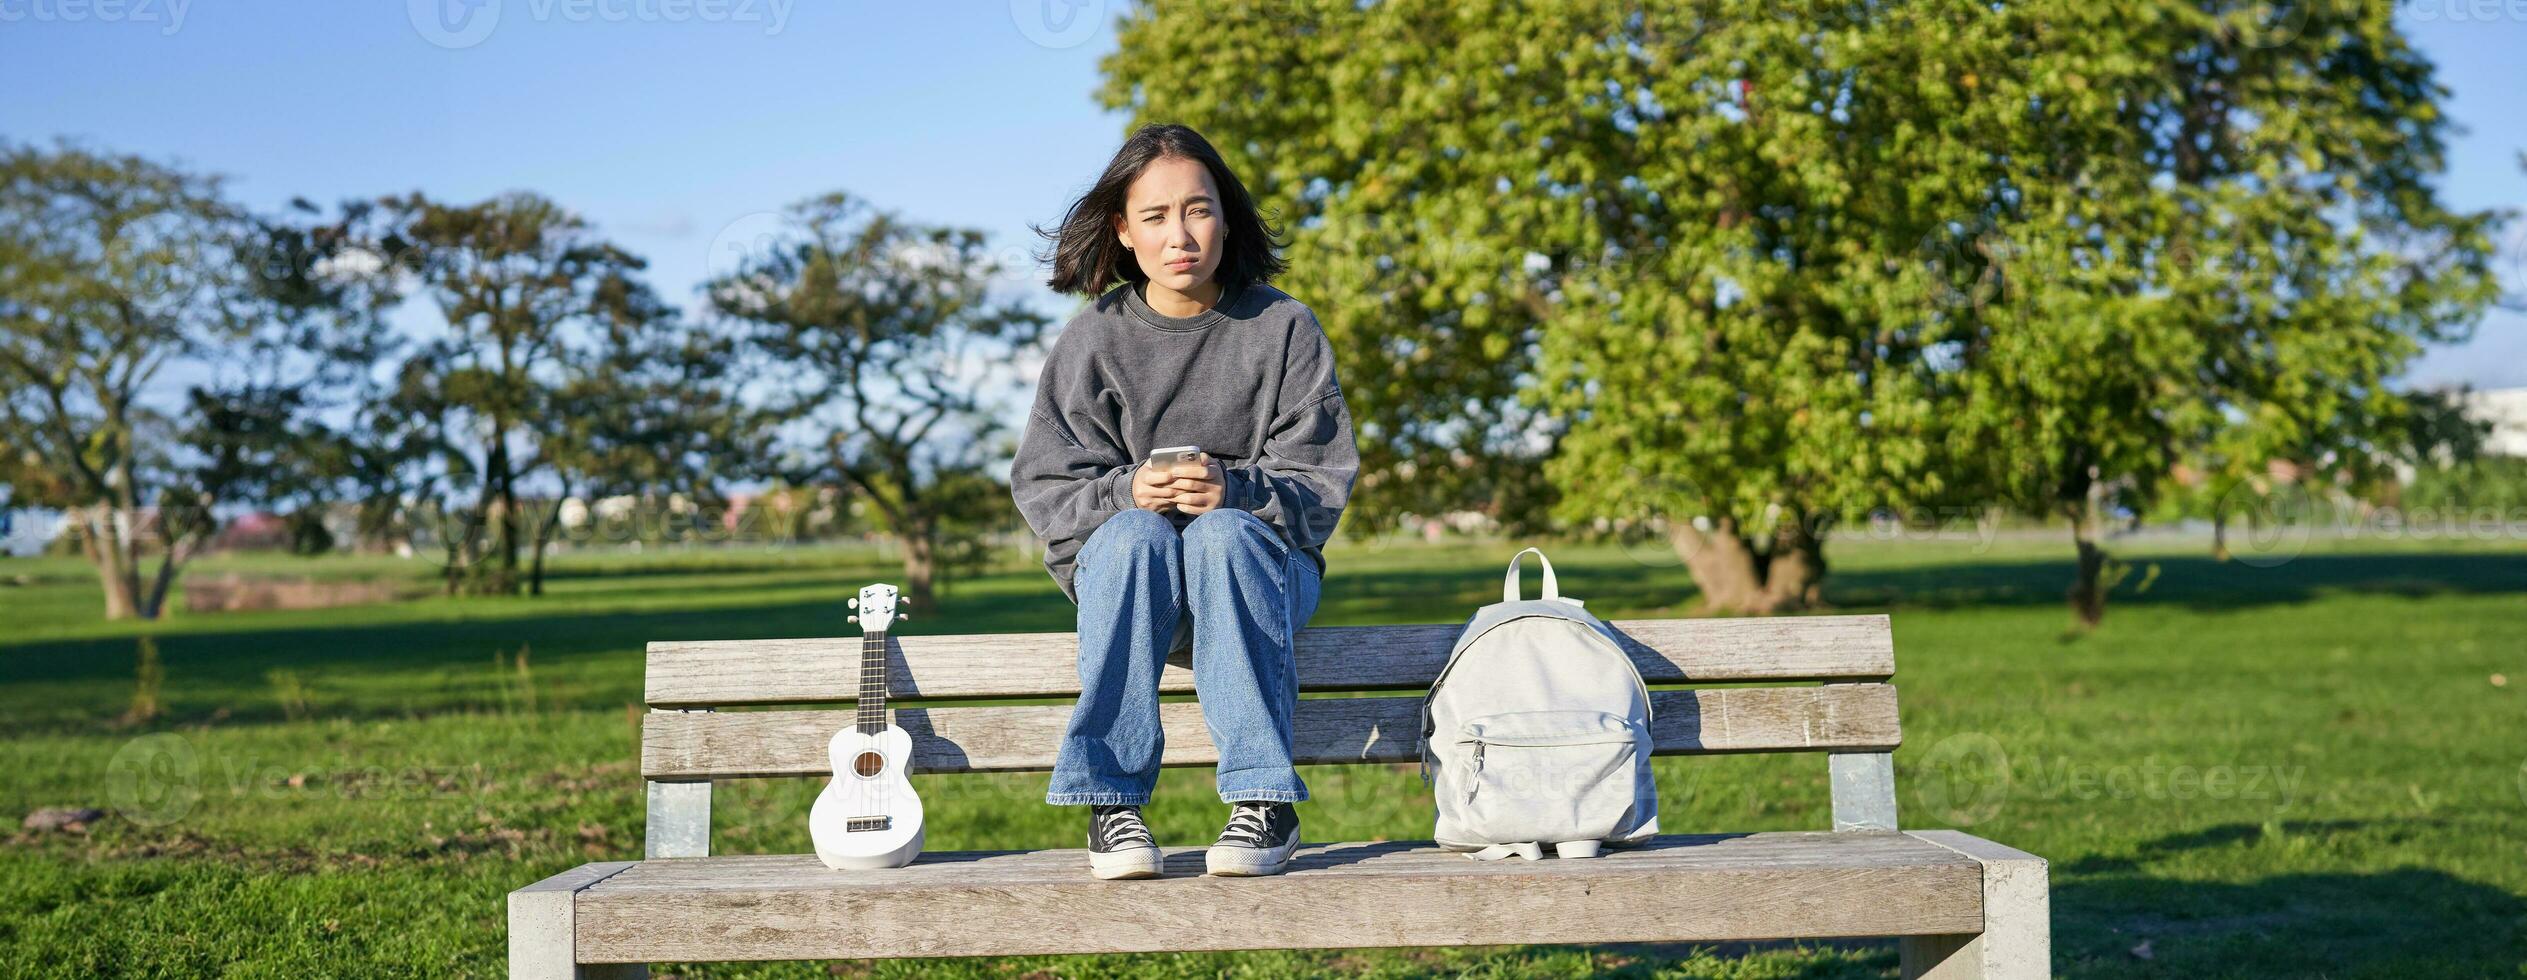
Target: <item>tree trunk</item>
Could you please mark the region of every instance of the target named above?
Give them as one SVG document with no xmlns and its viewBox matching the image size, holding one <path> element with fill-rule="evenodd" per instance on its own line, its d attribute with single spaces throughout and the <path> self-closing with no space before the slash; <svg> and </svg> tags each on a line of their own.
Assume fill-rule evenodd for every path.
<svg viewBox="0 0 2527 980">
<path fill-rule="evenodd" d="M 2078 625 L 2084 629 L 2093 629 L 2101 624 L 2105 608 L 2105 590 L 2102 583 L 2104 566 L 2110 557 L 2095 541 L 2083 534 L 2074 534 L 2078 557 L 2078 573 L 2068 597 Z"/>
<path fill-rule="evenodd" d="M 908 522 L 906 531 L 897 535 L 903 550 L 903 566 L 907 584 L 907 597 L 910 607 L 927 613 L 935 610 L 934 594 L 936 573 L 936 552 L 935 529 L 931 521 L 924 517 Z"/>
<path fill-rule="evenodd" d="M 449 530 L 451 518 L 443 504 L 433 503 L 441 530 L 439 541 L 444 557 L 443 564 L 445 595 L 453 597 L 459 594 L 465 577 L 473 562 L 475 544 L 472 534 L 459 530 Z"/>
<path fill-rule="evenodd" d="M 2226 535 L 2228 516 L 2226 509 L 2215 506 L 2213 517 L 2214 538 L 2212 548 L 2212 554 L 2216 562 L 2227 562 L 2231 556 L 2226 541 Z"/>
<path fill-rule="evenodd" d="M 545 558 L 548 544 L 559 521 L 559 515 L 564 502 L 570 495 L 570 481 L 566 476 L 561 482 L 560 492 L 538 520 L 534 537 L 529 580 L 529 595 L 540 597 L 543 593 Z"/>
<path fill-rule="evenodd" d="M 1823 554 L 1822 531 L 1804 514 L 1784 515 L 1768 555 L 1764 581 L 1763 612 L 1778 612 L 1812 608 L 1822 606 L 1821 584 L 1827 570 Z"/>
<path fill-rule="evenodd" d="M 502 476 L 500 536 L 501 572 L 496 586 L 499 594 L 511 595 L 517 592 L 521 575 L 520 548 L 520 512 L 513 483 L 514 473 Z"/>
<path fill-rule="evenodd" d="M 477 570 L 478 591 L 506 595 L 515 593 L 518 579 L 517 528 L 515 497 L 511 484 L 510 461 L 505 442 L 505 427 L 495 425 L 485 463 L 485 479 L 480 501 L 481 511 L 489 518 L 488 529 L 498 563 L 488 576 Z"/>
<path fill-rule="evenodd" d="M 138 584 L 131 568 L 133 558 L 126 550 L 124 538 L 128 528 L 118 528 L 116 511 L 109 505 L 101 504 L 87 510 L 82 518 L 84 529 L 82 547 L 98 572 L 104 599 L 104 615 L 107 620 L 133 619 L 138 613 Z"/>
<path fill-rule="evenodd" d="M 165 602 L 181 561 L 190 555 L 180 555 L 177 550 L 181 542 L 170 541 L 165 544 L 166 550 L 162 555 L 155 577 L 138 612 L 141 618 L 153 620 L 160 618 L 163 612 Z"/>
<path fill-rule="evenodd" d="M 2112 584 L 2107 581 L 2108 566 L 2112 559 L 2100 545 L 2103 528 L 2104 487 L 2102 482 L 2091 482 L 2083 501 L 2068 508 L 2078 559 L 2077 575 L 2067 597 L 2080 629 L 2093 629 L 2102 623 L 2108 591 Z"/>
<path fill-rule="evenodd" d="M 1747 541 L 1738 533 L 1735 518 L 1715 518 L 1713 530 L 1706 533 L 1683 521 L 1670 523 L 1670 540 L 1704 598 L 1705 609 L 1719 613 L 1744 614 L 1765 612 L 1765 572 Z"/>
</svg>

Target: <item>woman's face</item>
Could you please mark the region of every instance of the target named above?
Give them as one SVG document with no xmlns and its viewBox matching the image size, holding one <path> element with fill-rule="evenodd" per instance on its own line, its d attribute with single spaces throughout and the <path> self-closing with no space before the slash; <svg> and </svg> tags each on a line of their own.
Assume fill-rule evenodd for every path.
<svg viewBox="0 0 2527 980">
<path fill-rule="evenodd" d="M 1194 160 L 1169 157 L 1153 161 L 1127 188 L 1125 208 L 1117 231 L 1120 242 L 1128 247 L 1150 284 L 1192 296 L 1217 272 L 1226 227 L 1220 216 L 1218 191 L 1206 168 Z"/>
</svg>

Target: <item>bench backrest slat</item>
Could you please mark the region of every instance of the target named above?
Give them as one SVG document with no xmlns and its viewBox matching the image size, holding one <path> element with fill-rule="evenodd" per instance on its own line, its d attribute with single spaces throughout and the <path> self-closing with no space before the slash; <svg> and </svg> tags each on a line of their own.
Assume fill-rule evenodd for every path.
<svg viewBox="0 0 2527 980">
<path fill-rule="evenodd" d="M 1894 669 L 1891 629 L 1884 614 L 1753 619 L 1629 620 L 1611 622 L 1649 683 L 1885 679 Z M 646 702 L 654 708 L 681 708 L 847 702 L 857 695 L 860 642 L 857 637 L 653 642 L 648 647 Z M 1078 694 L 1075 633 L 941 635 L 915 633 L 890 636 L 890 699 L 1069 697 Z M 1426 689 L 1448 656 L 1463 624 L 1306 628 L 1294 650 L 1301 689 L 1310 692 Z M 1162 692 L 1193 692 L 1191 671 L 1170 665 L 1161 679 Z"/>
<path fill-rule="evenodd" d="M 1655 753 L 1660 755 L 1784 751 L 1890 751 L 1901 741 L 1893 685 L 1865 683 L 1802 687 L 1653 691 Z M 782 711 L 655 713 L 646 716 L 642 762 L 645 779 L 664 781 L 780 776 L 821 776 L 830 774 L 827 742 L 855 718 L 848 710 L 788 710 Z M 1072 709 L 1063 705 L 896 708 L 895 721 L 913 736 L 915 773 L 1048 770 Z M 1419 697 L 1304 698 L 1294 719 L 1297 763 L 1411 762 L 1418 758 Z M 1217 758 L 1197 702 L 1170 702 L 1161 705 L 1165 766 L 1209 765 Z"/>
</svg>

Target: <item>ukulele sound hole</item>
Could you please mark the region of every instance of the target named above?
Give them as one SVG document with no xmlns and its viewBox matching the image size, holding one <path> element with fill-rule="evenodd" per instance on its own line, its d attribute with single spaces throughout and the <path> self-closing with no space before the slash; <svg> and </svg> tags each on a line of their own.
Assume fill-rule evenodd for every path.
<svg viewBox="0 0 2527 980">
<path fill-rule="evenodd" d="M 874 752 L 865 752 L 856 757 L 854 764 L 854 769 L 858 775 L 865 777 L 872 777 L 881 773 L 884 768 L 884 759 L 881 754 Z"/>
</svg>

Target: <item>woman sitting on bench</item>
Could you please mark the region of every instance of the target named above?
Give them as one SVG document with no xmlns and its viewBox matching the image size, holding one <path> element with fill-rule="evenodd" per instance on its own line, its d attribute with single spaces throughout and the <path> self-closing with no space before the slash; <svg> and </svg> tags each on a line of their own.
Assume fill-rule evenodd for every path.
<svg viewBox="0 0 2527 980">
<path fill-rule="evenodd" d="M 1047 357 L 1010 478 L 1017 507 L 1046 545 L 1045 566 L 1078 609 L 1080 695 L 1049 775 L 1048 804 L 1089 806 L 1090 870 L 1101 879 L 1158 876 L 1161 854 L 1139 811 L 1155 785 L 1163 744 L 1157 690 L 1164 663 L 1189 656 L 1203 716 L 1218 752 L 1216 790 L 1232 810 L 1206 861 L 1213 875 L 1265 875 L 1282 871 L 1299 843 L 1295 804 L 1309 796 L 1292 763 L 1296 677 L 1291 643 L 1317 606 L 1329 541 L 1358 470 L 1357 450 L 1329 344 L 1310 309 L 1267 283 L 1283 266 L 1246 190 L 1203 136 L 1184 126 L 1158 125 L 1134 133 L 1054 233 L 1052 289 L 1096 298 L 1064 328 Z M 1180 465 L 1146 465 L 1153 450 L 1190 445 L 1205 451 Z"/>
</svg>

